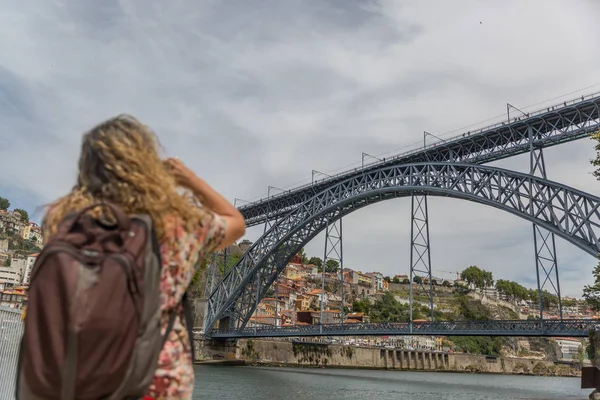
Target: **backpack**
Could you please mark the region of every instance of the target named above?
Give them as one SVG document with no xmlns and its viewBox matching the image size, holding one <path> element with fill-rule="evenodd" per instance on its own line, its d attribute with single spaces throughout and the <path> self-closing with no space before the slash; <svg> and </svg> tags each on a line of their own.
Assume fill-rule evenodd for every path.
<svg viewBox="0 0 600 400">
<path fill-rule="evenodd" d="M 27 309 L 17 368 L 16 400 L 62 399 L 108 400 L 141 399 L 147 392 L 157 367 L 159 354 L 182 307 L 191 344 L 193 343 L 191 314 L 187 294 L 170 316 L 166 333 L 161 335 L 160 285 L 161 269 L 160 249 L 149 215 L 127 216 L 119 207 L 106 203 L 93 205 L 65 218 L 38 257 L 32 271 Z M 87 211 L 101 206 L 111 211 L 114 222 L 94 219 Z"/>
</svg>

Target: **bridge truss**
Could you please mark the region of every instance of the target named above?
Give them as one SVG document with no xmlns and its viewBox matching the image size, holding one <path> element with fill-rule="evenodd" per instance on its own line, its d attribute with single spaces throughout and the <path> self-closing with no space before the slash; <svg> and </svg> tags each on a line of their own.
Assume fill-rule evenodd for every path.
<svg viewBox="0 0 600 400">
<path fill-rule="evenodd" d="M 331 223 L 356 210 L 379 201 L 415 194 L 453 197 L 472 201 L 498 208 L 530 221 L 542 228 L 563 238 L 596 257 L 600 250 L 598 239 L 600 232 L 600 198 L 548 180 L 521 173 L 473 164 L 443 163 L 423 163 L 391 166 L 368 171 L 329 187 L 299 206 L 283 217 L 256 242 L 216 287 L 209 297 L 205 333 L 210 334 L 219 319 L 224 324 L 219 328 L 244 328 L 257 304 L 289 261 L 303 246 Z"/>
<path fill-rule="evenodd" d="M 512 336 L 569 337 L 587 337 L 590 331 L 596 327 L 597 322 L 588 320 L 509 320 L 507 321 L 449 321 L 414 323 L 371 323 L 308 325 L 277 327 L 264 326 L 256 328 L 221 330 L 215 331 L 210 335 L 214 338 L 276 337 L 329 336 L 380 336 L 387 335 L 391 336 L 412 335 L 449 336 Z"/>
<path fill-rule="evenodd" d="M 517 118 L 475 131 L 466 133 L 454 138 L 376 162 L 333 176 L 290 190 L 238 207 L 244 216 L 249 227 L 260 224 L 267 219 L 279 219 L 301 204 L 330 187 L 348 179 L 386 167 L 397 165 L 428 162 L 453 162 L 483 164 L 544 148 L 580 139 L 588 136 L 600 128 L 600 94 L 595 94 L 542 109 Z"/>
</svg>

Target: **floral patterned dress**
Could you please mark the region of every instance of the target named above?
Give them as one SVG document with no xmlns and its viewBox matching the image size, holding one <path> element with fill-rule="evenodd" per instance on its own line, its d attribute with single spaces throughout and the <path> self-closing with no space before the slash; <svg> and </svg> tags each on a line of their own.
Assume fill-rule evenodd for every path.
<svg viewBox="0 0 600 400">
<path fill-rule="evenodd" d="M 178 306 L 195 273 L 195 268 L 209 253 L 220 245 L 224 241 L 226 224 L 223 218 L 207 211 L 207 220 L 200 229 L 193 231 L 186 231 L 184 227 L 179 224 L 171 231 L 172 235 L 161 244 L 161 252 L 163 267 L 163 271 L 161 279 L 161 305 L 163 313 L 162 328 L 165 332 L 168 322 L 168 316 L 173 309 Z M 157 371 L 145 399 L 191 399 L 194 387 L 194 374 L 190 349 L 190 341 L 180 311 L 167 340 L 160 354 Z"/>
</svg>

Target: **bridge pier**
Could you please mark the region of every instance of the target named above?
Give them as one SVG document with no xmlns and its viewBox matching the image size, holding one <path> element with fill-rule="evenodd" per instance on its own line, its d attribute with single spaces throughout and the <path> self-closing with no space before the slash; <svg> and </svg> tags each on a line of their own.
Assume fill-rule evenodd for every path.
<svg viewBox="0 0 600 400">
<path fill-rule="evenodd" d="M 194 333 L 194 354 L 193 361 L 195 362 L 207 360 L 236 360 L 240 358 L 240 351 L 237 339 L 207 339 L 199 333 Z"/>
<path fill-rule="evenodd" d="M 414 279 L 418 276 L 418 284 L 422 292 L 428 292 L 429 297 L 430 315 L 430 320 L 434 321 L 433 294 L 433 283 L 431 269 L 430 240 L 429 231 L 429 221 L 428 212 L 427 195 L 415 193 L 413 191 L 411 198 L 411 229 L 410 274 L 409 281 L 410 286 L 409 293 L 410 319 L 410 325 L 412 330 L 413 312 L 413 291 Z M 425 287 L 424 279 L 427 279 L 428 288 Z"/>
<path fill-rule="evenodd" d="M 340 289 L 341 307 L 341 317 L 342 325 L 345 318 L 344 309 L 344 287 L 343 264 L 343 238 L 342 234 L 343 230 L 342 223 L 342 217 L 332 222 L 329 221 L 325 229 L 325 243 L 322 272 L 322 290 L 324 291 L 325 268 L 328 260 L 333 260 L 337 262 L 339 266 Z M 324 309 L 323 303 L 321 303 L 321 311 Z M 321 324 L 323 320 L 321 313 Z M 322 301 L 325 296 L 321 296 Z"/>
<path fill-rule="evenodd" d="M 556 254 L 555 235 L 533 223 L 532 225 L 533 231 L 536 271 L 538 291 L 539 314 L 542 321 L 544 311 L 542 293 L 548 286 L 557 298 L 558 302 L 558 308 L 560 319 L 563 318 L 557 255 Z M 532 128 L 528 126 L 528 130 L 530 149 L 530 175 L 547 179 L 546 168 L 542 148 L 535 148 Z M 534 216 L 536 211 L 533 201 L 530 205 L 530 214 Z M 550 202 L 551 193 L 544 193 L 546 198 L 542 199 L 543 202 Z M 532 186 L 531 193 L 534 193 Z"/>
</svg>

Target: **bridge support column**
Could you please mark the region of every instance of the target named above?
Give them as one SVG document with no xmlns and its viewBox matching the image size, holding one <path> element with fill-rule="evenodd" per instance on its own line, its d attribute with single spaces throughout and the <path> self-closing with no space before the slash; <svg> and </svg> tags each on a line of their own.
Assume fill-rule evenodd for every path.
<svg viewBox="0 0 600 400">
<path fill-rule="evenodd" d="M 539 313 L 541 321 L 543 320 L 544 304 L 542 293 L 546 288 L 550 289 L 550 293 L 557 296 L 559 316 L 563 318 L 558 266 L 558 262 L 556 252 L 555 238 L 554 234 L 538 226 L 534 223 L 533 228 L 535 259 L 538 290 Z M 530 175 L 537 176 L 547 179 L 547 176 L 542 148 L 534 148 L 533 143 L 533 136 L 531 126 L 529 129 L 530 153 Z M 546 193 L 546 196 L 540 201 L 547 202 L 551 201 L 550 197 L 550 193 Z M 532 202 L 530 212 L 533 216 L 536 212 L 533 205 L 536 203 Z M 531 193 L 535 193 L 532 189 Z"/>
<path fill-rule="evenodd" d="M 214 252 L 211 257 L 211 261 L 209 265 L 208 270 L 206 274 L 206 281 L 204 293 L 204 298 L 208 298 L 212 292 L 215 284 L 216 264 L 216 252 Z"/>
<path fill-rule="evenodd" d="M 276 277 L 274 284 L 274 290 L 275 306 L 273 320 L 273 325 L 277 328 L 278 314 L 278 295 L 279 277 Z M 267 206 L 267 211 L 265 215 L 263 237 L 269 229 L 275 224 L 276 224 L 277 220 L 271 221 L 270 218 L 270 205 Z M 256 297 L 255 320 L 255 328 L 258 324 L 258 311 L 259 293 L 258 295 L 259 287 L 258 280 L 257 278 L 256 293 Z M 268 185 L 268 190 L 267 201 L 271 198 L 270 193 L 272 189 L 278 189 Z"/>
<path fill-rule="evenodd" d="M 430 241 L 427 196 L 413 193 L 411 197 L 411 241 L 410 264 L 410 290 L 409 295 L 410 317 L 410 329 L 412 334 L 413 324 L 413 287 L 415 278 L 422 292 L 428 293 L 430 310 L 430 320 L 434 322 L 433 293 L 433 283 L 431 271 Z"/>
<path fill-rule="evenodd" d="M 338 265 L 339 271 L 337 271 L 339 275 L 339 291 L 334 286 L 333 292 L 340 295 L 341 301 L 341 323 L 345 320 L 344 304 L 345 300 L 343 268 L 343 237 L 342 233 L 343 229 L 342 224 L 342 218 L 340 218 L 335 221 L 328 223 L 325 232 L 325 242 L 323 262 L 322 287 L 324 291 L 324 281 L 326 265 L 329 260 L 335 261 Z M 327 305 L 321 304 L 321 309 Z"/>
<path fill-rule="evenodd" d="M 206 277 L 204 292 L 204 296 L 207 300 L 211 295 L 213 290 L 221 279 L 222 279 L 228 271 L 228 261 L 229 249 L 227 248 L 212 254 L 211 261 L 205 275 Z M 205 330 L 209 329 L 206 318 L 209 315 L 205 310 L 203 325 Z"/>
</svg>

